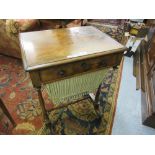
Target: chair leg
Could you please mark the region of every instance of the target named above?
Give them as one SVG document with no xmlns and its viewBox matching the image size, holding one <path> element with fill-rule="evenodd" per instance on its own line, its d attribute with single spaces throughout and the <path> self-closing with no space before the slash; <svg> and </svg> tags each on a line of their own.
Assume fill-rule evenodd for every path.
<svg viewBox="0 0 155 155">
<path fill-rule="evenodd" d="M 12 124 L 14 128 L 16 125 L 16 124 L 9 112 L 1 99 L 0 100 L 0 107 L 4 113 L 8 118 Z"/>
</svg>

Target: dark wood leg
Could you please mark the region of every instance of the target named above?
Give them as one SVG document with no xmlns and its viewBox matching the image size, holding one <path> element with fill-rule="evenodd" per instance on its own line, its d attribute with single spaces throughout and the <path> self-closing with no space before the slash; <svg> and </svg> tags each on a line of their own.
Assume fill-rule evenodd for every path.
<svg viewBox="0 0 155 155">
<path fill-rule="evenodd" d="M 45 125 L 47 128 L 48 129 L 51 131 L 51 126 L 49 117 L 47 111 L 45 107 L 45 103 L 42 95 L 41 88 L 42 87 L 40 87 L 36 88 L 36 89 L 38 93 L 39 100 L 42 111 L 43 116 L 43 120 L 45 124 Z"/>
<path fill-rule="evenodd" d="M 51 125 L 47 110 L 46 111 L 45 104 L 42 94 L 41 87 L 42 81 L 40 80 L 40 76 L 38 72 L 32 72 L 34 71 L 30 72 L 29 72 L 32 82 L 33 86 L 36 90 L 38 94 L 39 102 L 42 110 L 43 120 L 44 123 L 46 128 L 50 133 L 49 134 L 51 133 Z"/>
<path fill-rule="evenodd" d="M 100 92 L 101 90 L 102 82 L 99 86 L 95 96 L 95 103 L 98 104 Z"/>
<path fill-rule="evenodd" d="M 100 93 L 102 84 L 100 84 L 97 90 L 96 95 L 95 95 L 92 93 L 89 94 L 89 96 L 93 103 L 95 111 L 100 115 L 103 113 L 100 111 L 99 98 Z"/>
<path fill-rule="evenodd" d="M 2 110 L 9 119 L 13 126 L 14 128 L 16 125 L 16 124 L 9 112 L 1 99 L 0 100 L 0 106 Z"/>
</svg>

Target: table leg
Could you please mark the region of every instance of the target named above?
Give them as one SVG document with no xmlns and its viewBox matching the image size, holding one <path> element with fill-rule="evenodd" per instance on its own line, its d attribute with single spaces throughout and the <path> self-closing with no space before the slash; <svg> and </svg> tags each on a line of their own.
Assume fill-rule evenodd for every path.
<svg viewBox="0 0 155 155">
<path fill-rule="evenodd" d="M 38 93 L 39 100 L 42 111 L 43 116 L 43 120 L 45 124 L 45 128 L 46 126 L 48 130 L 49 129 L 51 132 L 51 126 L 49 117 L 47 113 L 47 111 L 45 107 L 45 103 L 42 95 L 41 88 L 41 87 L 37 88 L 36 89 Z"/>
<path fill-rule="evenodd" d="M 98 88 L 95 96 L 93 93 L 90 93 L 88 94 L 93 103 L 94 108 L 97 114 L 99 114 L 101 116 L 102 115 L 102 111 L 100 111 L 99 98 L 101 89 L 102 83 L 101 83 Z"/>
</svg>

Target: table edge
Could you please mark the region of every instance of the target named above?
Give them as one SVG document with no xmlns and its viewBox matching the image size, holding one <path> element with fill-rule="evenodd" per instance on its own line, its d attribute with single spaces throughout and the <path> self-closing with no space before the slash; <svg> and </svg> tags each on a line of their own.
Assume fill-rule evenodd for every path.
<svg viewBox="0 0 155 155">
<path fill-rule="evenodd" d="M 68 59 L 64 59 L 52 62 L 49 62 L 45 64 L 40 64 L 33 66 L 28 66 L 28 64 L 26 62 L 25 56 L 26 55 L 22 54 L 22 58 L 25 71 L 29 71 L 28 72 L 42 69 L 58 65 L 63 64 L 74 62 L 86 59 L 93 58 L 100 56 L 108 55 L 114 53 L 114 54 L 116 53 L 120 53 L 128 49 L 124 46 L 124 47 L 118 49 L 110 50 L 105 52 L 105 51 L 97 53 L 90 54 L 88 55 L 80 56 Z M 23 51 L 22 53 L 24 53 Z"/>
</svg>

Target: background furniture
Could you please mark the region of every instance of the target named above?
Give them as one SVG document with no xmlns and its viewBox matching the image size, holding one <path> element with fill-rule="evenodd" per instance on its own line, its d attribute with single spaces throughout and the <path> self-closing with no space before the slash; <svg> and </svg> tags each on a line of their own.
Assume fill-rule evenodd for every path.
<svg viewBox="0 0 155 155">
<path fill-rule="evenodd" d="M 11 115 L 4 104 L 1 98 L 0 99 L 0 107 L 6 116 L 7 116 L 14 127 L 16 126 L 16 124 Z"/>
<path fill-rule="evenodd" d="M 134 74 L 136 77 L 137 89 L 140 89 L 141 91 L 142 118 L 142 120 L 143 124 L 151 127 L 155 128 L 155 29 L 153 28 L 150 29 L 150 34 L 148 34 L 148 42 L 143 41 L 137 51 L 134 57 L 135 70 Z"/>
<path fill-rule="evenodd" d="M 31 31 L 36 29 L 37 27 L 38 29 L 39 23 L 38 24 L 37 20 L 0 20 L 0 53 L 3 54 L 10 56 L 17 57 L 15 58 L 20 58 L 21 56 L 21 54 L 19 44 L 18 37 L 18 33 L 22 31 Z"/>
<path fill-rule="evenodd" d="M 6 107 L 1 98 L 0 99 L 0 109 L 2 112 L 9 120 L 12 124 L 13 127 L 16 127 L 16 124 L 14 120 Z M 8 132 L 9 134 L 9 131 L 4 131 L 5 133 Z"/>
<path fill-rule="evenodd" d="M 84 24 L 83 20 L 79 19 L 71 19 L 69 20 L 65 19 L 61 20 L 57 20 L 41 19 L 42 20 L 36 19 L 16 19 L 18 20 L 12 19 L 5 20 L 3 19 L 1 20 L 0 21 L 0 54 L 2 54 L 15 57 L 17 58 L 21 58 L 21 53 L 19 45 L 19 41 L 18 36 L 19 32 L 24 32 L 42 30 L 59 28 L 68 27 L 80 26 Z"/>
<path fill-rule="evenodd" d="M 155 27 L 155 19 L 146 19 L 145 21 L 146 25 L 153 27 Z"/>
</svg>

